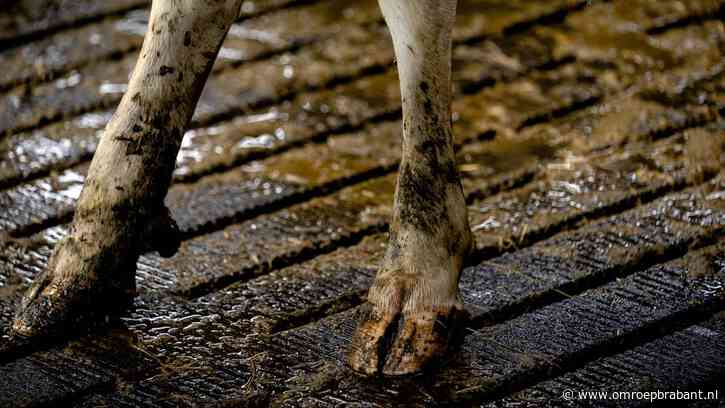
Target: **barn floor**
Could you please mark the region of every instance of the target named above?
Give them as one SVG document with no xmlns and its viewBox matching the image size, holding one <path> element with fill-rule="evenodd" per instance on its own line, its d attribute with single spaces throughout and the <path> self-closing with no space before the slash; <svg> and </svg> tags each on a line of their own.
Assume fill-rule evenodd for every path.
<svg viewBox="0 0 725 408">
<path fill-rule="evenodd" d="M 669 403 L 702 406 L 725 406 L 725 155 L 725 8 L 723 0 L 587 1 L 460 0 L 454 52 L 454 131 L 478 252 L 462 277 L 461 291 L 471 315 L 456 351 L 434 371 L 406 379 L 360 379 L 343 365 L 356 317 L 383 251 L 399 153 L 400 103 L 392 49 L 375 1 L 293 0 L 245 0 L 240 19 L 229 34 L 183 143 L 167 202 L 186 239 L 179 253 L 169 260 L 148 253 L 138 262 L 138 295 L 132 310 L 83 336 L 39 344 L 7 335 L 9 322 L 23 290 L 44 267 L 54 243 L 64 235 L 99 135 L 122 94 L 145 32 L 148 0 L 56 0 L 43 5 L 21 0 L 0 12 L 0 332 L 0 406 L 271 406 L 298 407 L 435 405 L 509 407 L 652 405 L 648 400 L 620 396 L 580 400 L 578 391 L 688 391 L 719 392 L 717 399 Z"/>
</svg>

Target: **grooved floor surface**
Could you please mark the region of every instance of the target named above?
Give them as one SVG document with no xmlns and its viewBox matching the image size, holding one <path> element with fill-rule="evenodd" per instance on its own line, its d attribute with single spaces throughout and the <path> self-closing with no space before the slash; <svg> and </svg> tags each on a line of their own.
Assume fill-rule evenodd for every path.
<svg viewBox="0 0 725 408">
<path fill-rule="evenodd" d="M 622 392 L 718 391 L 718 398 L 668 403 L 704 407 L 725 405 L 725 60 L 725 3 L 721 0 L 507 0 L 459 0 L 453 55 L 455 144 L 478 251 L 462 275 L 461 292 L 471 316 L 456 350 L 432 372 L 404 379 L 361 379 L 343 364 L 357 315 L 384 251 L 400 149 L 400 97 L 392 47 L 375 0 L 247 0 L 222 49 L 181 147 L 167 203 L 185 238 L 178 254 L 166 260 L 151 252 L 138 260 L 138 295 L 133 308 L 94 332 L 41 345 L 9 337 L 8 326 L 22 292 L 46 264 L 54 244 L 65 235 L 97 140 L 123 93 L 145 32 L 149 0 L 56 0 L 43 4 L 18 0 L 0 14 L 0 278 L 0 406 L 156 407 L 197 406 L 353 407 L 422 406 L 547 407 L 651 406 L 650 400 Z"/>
</svg>

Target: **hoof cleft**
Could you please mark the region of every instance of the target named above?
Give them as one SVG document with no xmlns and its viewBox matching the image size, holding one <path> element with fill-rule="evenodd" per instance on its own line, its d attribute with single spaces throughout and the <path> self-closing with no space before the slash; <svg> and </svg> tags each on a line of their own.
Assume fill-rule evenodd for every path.
<svg viewBox="0 0 725 408">
<path fill-rule="evenodd" d="M 105 323 L 109 315 L 115 315 L 129 306 L 135 294 L 135 281 L 133 271 L 127 269 L 135 264 L 135 260 L 114 264 L 119 267 L 115 274 L 99 276 L 100 271 L 109 270 L 109 260 L 118 260 L 123 258 L 102 251 L 91 255 L 79 240 L 68 237 L 59 243 L 45 271 L 37 277 L 23 298 L 12 323 L 12 334 L 22 337 L 57 337 L 91 327 L 98 323 Z"/>
<path fill-rule="evenodd" d="M 456 307 L 441 309 L 432 307 L 430 311 L 422 311 L 395 313 L 377 311 L 370 303 L 365 305 L 348 354 L 349 365 L 355 371 L 366 376 L 381 374 L 385 376 L 401 376 L 417 374 L 433 364 L 446 354 L 465 321 L 466 312 Z"/>
</svg>

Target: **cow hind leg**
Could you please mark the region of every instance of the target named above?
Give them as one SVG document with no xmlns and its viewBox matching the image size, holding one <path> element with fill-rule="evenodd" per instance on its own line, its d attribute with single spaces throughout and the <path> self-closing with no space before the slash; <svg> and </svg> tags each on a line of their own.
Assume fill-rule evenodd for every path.
<svg viewBox="0 0 725 408">
<path fill-rule="evenodd" d="M 91 164 L 76 210 L 69 236 L 58 243 L 46 269 L 35 281 L 22 301 L 13 323 L 14 333 L 26 336 L 54 335 L 92 319 L 97 319 L 127 305 L 135 292 L 135 267 L 139 254 L 149 250 L 157 250 L 163 255 L 173 255 L 179 243 L 175 225 L 163 203 L 171 178 L 180 143 L 222 41 L 238 13 L 241 0 L 154 0 L 149 25 L 140 55 L 131 77 L 128 89 L 105 131 Z"/>
<path fill-rule="evenodd" d="M 403 141 L 402 158 L 397 182 L 393 215 L 387 252 L 370 291 L 348 355 L 349 363 L 354 370 L 367 374 L 403 375 L 417 372 L 447 350 L 456 320 L 463 315 L 463 307 L 458 294 L 458 282 L 464 259 L 471 250 L 473 241 L 468 222 L 464 197 L 454 158 L 450 119 L 451 31 L 455 16 L 456 0 L 422 0 L 416 1 L 378 0 L 392 36 L 398 67 L 403 105 Z"/>
</svg>

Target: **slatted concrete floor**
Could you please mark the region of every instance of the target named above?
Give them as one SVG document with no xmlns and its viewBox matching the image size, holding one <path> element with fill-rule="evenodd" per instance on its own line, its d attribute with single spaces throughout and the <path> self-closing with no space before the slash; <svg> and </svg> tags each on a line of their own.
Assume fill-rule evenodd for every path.
<svg viewBox="0 0 725 408">
<path fill-rule="evenodd" d="M 169 260 L 147 253 L 138 262 L 139 295 L 132 310 L 94 332 L 49 344 L 27 344 L 8 336 L 8 325 L 23 289 L 43 269 L 54 243 L 64 235 L 100 132 L 122 94 L 145 30 L 148 1 L 58 0 L 42 7 L 18 0 L 0 14 L 0 330 L 0 406 L 480 406 L 503 407 L 650 405 L 644 399 L 565 399 L 565 391 L 719 391 L 719 400 L 696 401 L 696 407 L 725 404 L 725 177 L 722 173 L 725 138 L 725 29 L 722 0 L 532 1 L 460 0 L 454 43 L 454 125 L 458 156 L 478 251 L 462 277 L 461 290 L 472 317 L 455 352 L 435 371 L 402 380 L 360 379 L 344 368 L 344 356 L 358 311 L 384 249 L 400 146 L 399 94 L 391 45 L 375 1 L 291 0 L 245 0 L 239 21 L 231 30 L 185 137 L 167 202 L 185 235 L 180 252 Z"/>
</svg>

